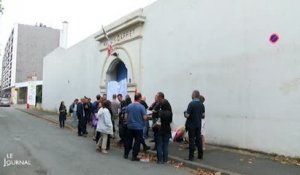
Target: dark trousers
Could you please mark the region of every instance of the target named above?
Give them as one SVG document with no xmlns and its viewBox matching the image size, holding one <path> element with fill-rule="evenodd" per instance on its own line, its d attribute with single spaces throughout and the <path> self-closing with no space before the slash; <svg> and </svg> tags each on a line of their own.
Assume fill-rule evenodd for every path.
<svg viewBox="0 0 300 175">
<path fill-rule="evenodd" d="M 86 127 L 87 123 L 87 119 L 84 117 L 80 118 L 79 117 L 78 128 L 78 135 L 87 134 Z"/>
<path fill-rule="evenodd" d="M 86 116 L 87 123 L 90 123 L 92 120 L 92 114 L 91 113 L 87 113 Z"/>
<path fill-rule="evenodd" d="M 62 118 L 61 115 L 59 118 L 60 128 L 64 128 L 65 124 L 65 120 L 63 116 Z"/>
<path fill-rule="evenodd" d="M 156 151 L 157 147 L 158 137 L 158 132 L 157 131 L 153 131 L 154 133 L 154 143 L 155 143 L 154 148 Z"/>
<path fill-rule="evenodd" d="M 128 155 L 131 149 L 133 149 L 132 156 L 133 157 L 137 157 L 138 154 L 140 150 L 140 144 L 142 143 L 143 139 L 143 131 L 142 129 L 140 130 L 129 129 L 128 128 L 126 136 L 127 135 L 125 143 L 125 150 L 124 154 L 127 155 Z M 133 138 L 134 140 L 134 146 L 133 143 Z"/>
<path fill-rule="evenodd" d="M 171 136 L 169 135 L 171 134 L 157 134 L 157 161 L 160 162 L 167 162 L 168 160 L 168 150 L 169 140 Z"/>
<path fill-rule="evenodd" d="M 112 119 L 113 129 L 114 134 L 116 130 L 115 124 L 115 121 L 113 120 Z"/>
<path fill-rule="evenodd" d="M 119 133 L 120 141 L 121 143 L 125 143 L 127 131 L 127 126 L 123 123 L 119 123 Z"/>
<path fill-rule="evenodd" d="M 202 157 L 203 155 L 202 141 L 201 134 L 201 128 L 196 128 L 192 129 L 188 129 L 189 143 L 189 158 L 194 158 L 195 145 L 197 147 L 198 151 L 198 157 Z"/>
<path fill-rule="evenodd" d="M 143 147 L 144 150 L 148 149 L 147 148 L 147 146 L 145 142 L 145 139 L 142 137 L 141 143 Z"/>
<path fill-rule="evenodd" d="M 148 138 L 149 136 L 149 129 L 150 125 L 149 127 L 149 121 L 145 121 L 145 126 L 143 132 L 143 136 L 144 138 Z"/>
</svg>

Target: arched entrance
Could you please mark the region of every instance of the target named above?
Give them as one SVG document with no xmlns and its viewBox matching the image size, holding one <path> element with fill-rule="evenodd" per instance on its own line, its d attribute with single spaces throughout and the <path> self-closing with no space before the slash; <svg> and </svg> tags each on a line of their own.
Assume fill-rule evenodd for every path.
<svg viewBox="0 0 300 175">
<path fill-rule="evenodd" d="M 111 99 L 113 94 L 122 94 L 123 96 L 127 95 L 127 89 L 128 75 L 128 71 L 123 61 L 119 59 L 115 59 L 114 62 L 112 62 L 106 74 L 107 86 L 107 96 L 110 101 Z"/>
<path fill-rule="evenodd" d="M 142 9 L 127 16 L 125 22 L 123 19 L 115 22 L 110 25 L 106 26 L 95 38 L 100 43 L 100 47 L 101 57 L 105 59 L 103 65 L 101 74 L 100 87 L 100 93 L 107 93 L 108 84 L 111 80 L 115 80 L 119 81 L 121 79 L 115 76 L 116 72 L 116 68 L 118 64 L 118 61 L 122 61 L 127 69 L 127 90 L 126 94 L 128 94 L 131 96 L 137 91 L 141 83 L 142 67 L 143 67 L 141 62 L 142 48 L 143 28 L 146 18 Z M 108 41 L 108 37 L 110 38 L 112 43 L 114 52 L 118 54 L 107 56 Z"/>
<path fill-rule="evenodd" d="M 129 53 L 125 50 L 125 48 L 119 46 L 115 46 L 115 51 L 119 54 L 116 56 L 110 56 L 105 59 L 102 69 L 101 78 L 100 89 L 100 93 L 104 94 L 105 92 L 107 95 L 108 99 L 111 99 L 113 94 L 121 94 L 124 96 L 128 95 L 126 94 L 132 95 L 134 94 L 137 87 L 137 85 L 133 67 L 132 60 Z"/>
<path fill-rule="evenodd" d="M 115 81 L 119 82 L 125 79 L 128 79 L 128 71 L 124 63 L 120 59 L 116 59 L 111 65 L 106 74 L 107 74 L 106 77 L 107 75 L 107 79 L 108 83 L 110 81 Z"/>
</svg>

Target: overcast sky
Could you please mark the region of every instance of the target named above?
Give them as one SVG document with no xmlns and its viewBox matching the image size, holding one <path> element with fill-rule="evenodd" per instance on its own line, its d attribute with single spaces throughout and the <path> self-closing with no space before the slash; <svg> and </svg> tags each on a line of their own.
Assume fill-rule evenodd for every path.
<svg viewBox="0 0 300 175">
<path fill-rule="evenodd" d="M 42 23 L 50 27 L 61 29 L 62 21 L 69 21 L 68 46 L 71 46 L 90 35 L 100 30 L 102 25 L 106 25 L 135 10 L 146 6 L 157 0 L 83 0 L 11 0 L 2 0 L 5 9 L 4 13 L 0 18 L 0 49 L 3 50 L 13 26 L 15 23 L 19 23 L 33 25 L 37 23 Z M 2 61 L 2 55 L 0 59 Z"/>
</svg>

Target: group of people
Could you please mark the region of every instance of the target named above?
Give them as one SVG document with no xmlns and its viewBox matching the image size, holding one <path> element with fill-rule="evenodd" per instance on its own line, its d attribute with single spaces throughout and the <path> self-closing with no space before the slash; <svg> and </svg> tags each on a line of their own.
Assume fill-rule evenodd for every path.
<svg viewBox="0 0 300 175">
<path fill-rule="evenodd" d="M 172 108 L 169 102 L 165 97 L 164 92 L 158 92 L 153 103 L 149 107 L 141 93 L 135 93 L 133 102 L 128 94 L 123 101 L 123 94 L 113 95 L 112 100 L 108 100 L 105 93 L 101 98 L 100 94 L 96 96 L 96 101 L 92 103 L 90 98 L 85 97 L 80 100 L 76 99 L 69 108 L 69 113 L 71 113 L 73 117 L 73 123 L 76 124 L 77 120 L 78 136 L 86 136 L 88 133 L 86 129 L 87 124 L 90 123 L 94 130 L 94 139 L 96 142 L 96 149 L 102 153 L 107 154 L 110 147 L 111 138 L 119 138 L 118 143 L 124 145 L 124 158 L 128 159 L 130 152 L 132 151 L 131 161 L 139 161 L 138 154 L 139 154 L 141 145 L 143 145 L 144 152 L 145 151 L 151 148 L 145 144 L 145 140 L 148 136 L 148 131 L 151 127 L 154 134 L 155 149 L 157 153 L 157 163 L 162 164 L 166 163 L 168 160 L 168 147 L 171 136 L 171 124 L 173 120 L 173 115 Z M 203 104 L 204 100 L 201 97 L 199 91 L 195 90 L 192 95 L 192 102 L 190 102 L 187 109 L 184 113 L 184 117 L 186 117 L 186 124 L 185 126 L 189 136 L 189 160 L 194 160 L 195 146 L 198 150 L 198 158 L 203 159 L 203 151 L 201 133 L 201 119 L 204 119 L 205 109 Z M 65 120 L 67 113 L 67 109 L 62 101 L 59 110 L 60 113 L 59 118 L 61 124 L 60 125 L 63 129 Z M 149 127 L 149 120 L 152 120 L 152 126 Z"/>
</svg>

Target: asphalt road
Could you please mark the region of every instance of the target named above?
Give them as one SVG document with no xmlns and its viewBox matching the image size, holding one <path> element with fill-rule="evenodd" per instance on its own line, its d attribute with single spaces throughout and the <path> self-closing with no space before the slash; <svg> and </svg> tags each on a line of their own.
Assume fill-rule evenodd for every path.
<svg viewBox="0 0 300 175">
<path fill-rule="evenodd" d="M 170 174 L 177 175 L 191 174 L 189 169 L 183 168 L 177 169 L 170 165 L 158 165 L 154 163 L 136 162 L 123 159 L 121 150 L 116 149 L 112 149 L 108 155 L 99 154 L 95 149 L 95 144 L 90 138 L 78 137 L 75 133 L 65 129 L 61 129 L 56 125 L 29 115 L 25 113 L 18 111 L 13 108 L 0 108 L 0 175 L 88 175 L 134 175 L 136 174 L 151 175 L 155 174 L 164 175 Z M 20 165 L 9 165 L 16 162 Z"/>
</svg>

